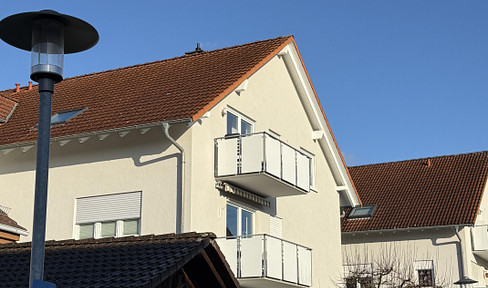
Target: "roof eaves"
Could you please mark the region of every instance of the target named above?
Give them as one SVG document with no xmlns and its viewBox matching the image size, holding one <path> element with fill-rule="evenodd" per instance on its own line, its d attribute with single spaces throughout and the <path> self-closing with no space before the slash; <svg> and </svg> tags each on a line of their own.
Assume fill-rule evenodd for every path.
<svg viewBox="0 0 488 288">
<path fill-rule="evenodd" d="M 185 123 L 189 123 L 193 122 L 191 118 L 182 118 L 184 119 L 179 119 L 157 122 L 150 123 L 132 126 L 123 127 L 104 130 L 74 134 L 63 136 L 51 138 L 50 141 L 52 143 L 66 140 L 71 139 L 75 139 L 94 136 L 105 134 L 117 133 L 126 131 L 130 131 L 139 129 L 150 128 L 161 126 L 165 123 L 172 124 Z M 0 145 L 0 150 L 16 148 L 27 146 L 35 145 L 38 141 L 25 141 L 27 142 L 22 142 L 3 145 Z"/>
<path fill-rule="evenodd" d="M 313 92 L 313 94 L 322 114 L 323 118 L 325 121 L 328 130 L 331 136 L 336 149 L 343 166 L 346 172 L 349 181 L 353 189 L 360 206 L 362 203 L 358 193 L 343 157 L 336 140 L 324 111 L 312 82 L 309 74 L 306 68 L 302 57 L 299 51 L 296 43 L 293 37 L 291 42 L 292 42 L 295 48 L 297 54 L 306 76 L 309 84 Z"/>
</svg>

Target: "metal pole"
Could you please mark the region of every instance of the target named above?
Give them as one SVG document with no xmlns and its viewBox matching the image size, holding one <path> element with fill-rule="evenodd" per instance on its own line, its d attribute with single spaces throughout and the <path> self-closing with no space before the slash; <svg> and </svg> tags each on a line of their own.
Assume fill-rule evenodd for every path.
<svg viewBox="0 0 488 288">
<path fill-rule="evenodd" d="M 36 169 L 35 192 L 33 227 L 29 286 L 32 288 L 34 280 L 43 280 L 45 248 L 45 240 L 46 222 L 47 202 L 48 174 L 49 164 L 50 138 L 51 112 L 52 95 L 54 92 L 54 80 L 47 78 L 41 78 L 38 82 L 39 98 L 39 116 L 38 131 L 37 152 Z"/>
</svg>

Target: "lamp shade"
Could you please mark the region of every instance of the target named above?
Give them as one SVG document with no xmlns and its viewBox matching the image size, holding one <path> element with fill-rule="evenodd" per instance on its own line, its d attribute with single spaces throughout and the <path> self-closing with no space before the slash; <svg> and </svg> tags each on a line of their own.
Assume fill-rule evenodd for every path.
<svg viewBox="0 0 488 288">
<path fill-rule="evenodd" d="M 29 12 L 12 15 L 3 19 L 0 23 L 0 39 L 13 46 L 20 49 L 32 52 L 32 57 L 31 78 L 36 81 L 42 77 L 48 77 L 53 79 L 57 82 L 62 81 L 63 61 L 63 55 L 66 54 L 80 52 L 91 48 L 99 41 L 99 35 L 95 28 L 83 20 L 51 10 L 43 10 L 38 12 Z"/>
</svg>

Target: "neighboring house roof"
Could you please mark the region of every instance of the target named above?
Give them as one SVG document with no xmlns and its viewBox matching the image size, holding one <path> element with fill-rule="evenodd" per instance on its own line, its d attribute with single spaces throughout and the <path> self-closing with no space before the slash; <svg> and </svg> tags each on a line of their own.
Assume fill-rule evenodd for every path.
<svg viewBox="0 0 488 288">
<path fill-rule="evenodd" d="M 179 273 L 189 279 L 194 285 L 188 287 L 239 287 L 238 283 L 214 240 L 215 235 L 211 233 L 186 233 L 182 234 L 153 235 L 137 237 L 112 238 L 81 240 L 50 241 L 46 242 L 44 273 L 44 281 L 55 283 L 59 287 L 69 287 L 73 288 L 82 287 L 142 287 L 147 288 L 164 287 L 173 275 Z M 28 287 L 31 243 L 0 244 L 0 278 L 2 287 Z"/>
<path fill-rule="evenodd" d="M 474 224 L 481 202 L 488 175 L 488 151 L 474 153 L 426 158 L 395 162 L 349 167 L 349 170 L 355 184 L 363 205 L 378 205 L 371 218 L 351 219 L 347 218 L 350 208 L 342 219 L 342 232 L 349 232 L 436 226 Z"/>
<path fill-rule="evenodd" d="M 5 231 L 20 235 L 27 235 L 27 230 L 23 227 L 17 224 L 17 222 L 10 218 L 7 211 L 4 210 L 9 209 L 0 205 L 0 231 Z"/>
<path fill-rule="evenodd" d="M 53 138 L 81 133 L 99 131 L 188 118 L 196 120 L 289 43 L 294 37 L 288 36 L 211 51 L 192 54 L 170 59 L 97 73 L 66 79 L 55 85 L 52 108 L 53 113 L 87 107 L 86 111 L 62 125 L 52 127 L 51 136 Z M 9 144 L 33 141 L 37 140 L 37 129 L 33 129 L 38 121 L 38 89 L 22 89 L 17 93 L 13 90 L 8 90 L 20 102 L 10 121 L 0 126 L 0 146 Z"/>
</svg>

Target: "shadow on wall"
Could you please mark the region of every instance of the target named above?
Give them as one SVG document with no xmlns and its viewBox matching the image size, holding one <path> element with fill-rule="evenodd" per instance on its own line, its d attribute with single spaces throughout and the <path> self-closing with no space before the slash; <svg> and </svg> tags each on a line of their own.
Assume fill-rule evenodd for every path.
<svg viewBox="0 0 488 288">
<path fill-rule="evenodd" d="M 172 145 L 165 137 L 161 127 L 154 127 L 142 136 L 137 129 L 132 131 L 124 137 L 120 137 L 117 133 L 113 133 L 108 137 L 101 141 L 95 135 L 81 145 L 75 138 L 62 147 L 57 143 L 51 143 L 50 160 L 50 168 L 55 168 L 82 164 L 93 163 L 115 160 L 132 158 L 135 166 L 141 166 L 148 165 L 163 161 L 176 156 L 174 153 L 167 155 L 163 155 L 153 159 L 147 160 L 141 160 L 145 156 L 151 156 L 164 154 Z M 17 149 L 6 155 L 0 155 L 0 175 L 14 173 L 34 171 L 36 158 L 36 147 L 35 146 L 26 152 Z M 171 135 L 177 141 L 187 129 L 186 125 L 174 125 L 170 131 Z"/>
</svg>

